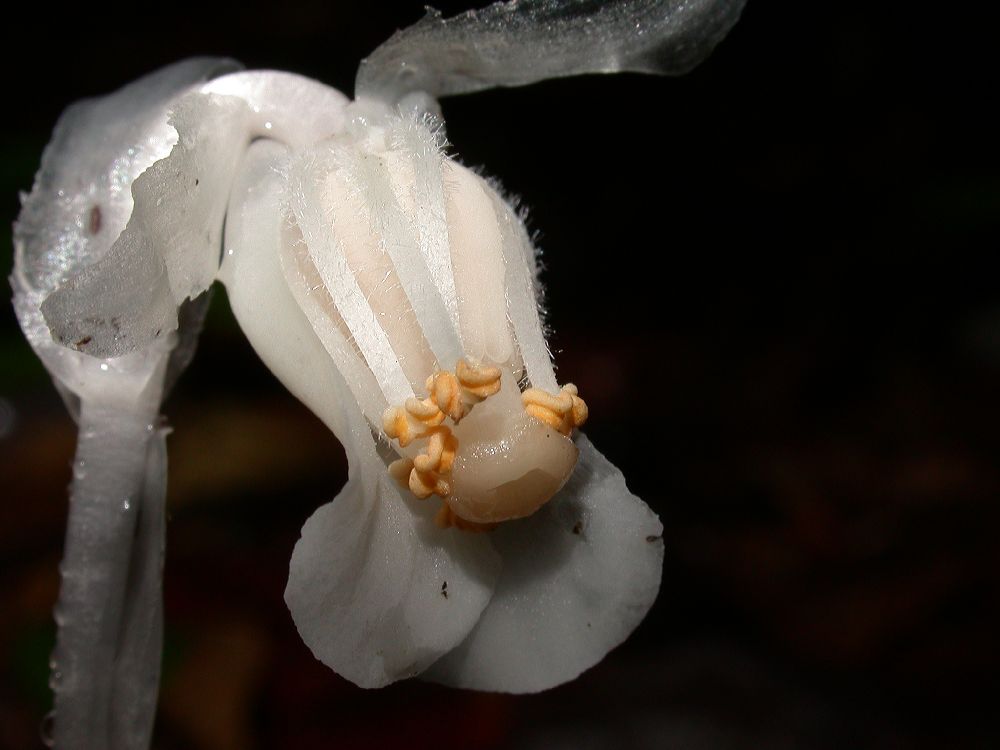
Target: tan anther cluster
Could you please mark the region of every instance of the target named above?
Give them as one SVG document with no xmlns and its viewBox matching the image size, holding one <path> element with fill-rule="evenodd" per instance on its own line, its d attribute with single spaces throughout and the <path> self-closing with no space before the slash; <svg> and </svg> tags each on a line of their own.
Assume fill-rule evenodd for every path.
<svg viewBox="0 0 1000 750">
<path fill-rule="evenodd" d="M 495 394 L 500 390 L 501 378 L 501 370 L 496 367 L 470 364 L 461 358 L 456 364 L 455 373 L 442 370 L 429 377 L 426 383 L 430 398 L 443 413 L 447 414 L 456 424 L 463 418 L 474 405 Z"/>
<path fill-rule="evenodd" d="M 392 476 L 406 485 L 417 498 L 425 499 L 432 495 L 447 497 L 451 489 L 447 477 L 450 473 L 455 458 L 458 442 L 447 426 L 439 426 L 431 429 L 425 452 L 412 459 L 400 459 L 390 464 L 389 471 Z"/>
<path fill-rule="evenodd" d="M 420 400 L 412 397 L 407 399 L 403 407 L 388 407 L 383 414 L 383 429 L 390 438 L 398 440 L 400 445 L 404 447 L 408 445 L 415 439 L 425 437 L 436 427 L 444 421 L 445 415 L 430 398 Z"/>
<path fill-rule="evenodd" d="M 462 358 L 457 362 L 455 372 L 439 371 L 427 379 L 428 397 L 424 399 L 408 398 L 404 405 L 387 408 L 383 414 L 383 428 L 388 438 L 397 440 L 403 448 L 417 439 L 427 438 L 426 450 L 413 459 L 403 458 L 390 464 L 389 471 L 394 478 L 409 489 L 418 499 L 425 499 L 433 495 L 447 497 L 452 489 L 448 480 L 458 447 L 458 442 L 449 426 L 442 424 L 448 416 L 457 424 L 475 404 L 500 391 L 501 370 L 495 367 L 471 365 Z M 465 530 L 485 530 L 491 528 L 465 521 L 454 514 L 444 503 L 436 518 L 436 523 L 444 528 L 453 526 Z"/>
<path fill-rule="evenodd" d="M 554 395 L 537 388 L 529 388 L 522 393 L 522 402 L 528 413 L 567 436 L 571 434 L 572 430 L 584 424 L 589 414 L 588 406 L 578 395 L 578 391 L 575 385 L 570 383 L 562 386 L 560 392 Z"/>
</svg>

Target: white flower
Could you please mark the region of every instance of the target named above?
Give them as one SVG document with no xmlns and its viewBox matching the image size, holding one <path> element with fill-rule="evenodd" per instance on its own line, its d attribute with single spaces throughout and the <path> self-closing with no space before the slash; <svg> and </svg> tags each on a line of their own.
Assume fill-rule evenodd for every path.
<svg viewBox="0 0 1000 750">
<path fill-rule="evenodd" d="M 587 414 L 574 389 L 557 385 L 539 320 L 533 248 L 519 216 L 488 182 L 445 156 L 436 121 L 372 101 L 350 102 L 336 91 L 296 75 L 238 72 L 173 93 L 168 108 L 177 143 L 132 180 L 133 206 L 121 209 L 99 190 L 71 211 L 98 211 L 125 224 L 92 261 L 23 300 L 38 328 L 40 310 L 60 347 L 72 360 L 123 362 L 143 351 L 164 351 L 157 342 L 177 327 L 177 306 L 221 278 L 241 326 L 266 364 L 343 441 L 350 463 L 350 480 L 339 496 L 308 519 L 292 559 L 286 599 L 302 636 L 318 658 L 358 685 L 377 686 L 420 674 L 452 685 L 509 691 L 537 691 L 575 677 L 625 638 L 648 611 L 658 589 L 662 557 L 661 524 L 643 503 L 628 492 L 620 473 L 581 435 L 568 435 Z M 31 266 L 33 234 L 19 260 L 21 270 Z"/>
<path fill-rule="evenodd" d="M 16 227 L 15 304 L 22 327 L 81 423 L 80 454 L 93 450 L 100 470 L 76 472 L 60 610 L 56 700 L 56 739 L 68 745 L 100 741 L 106 730 L 147 744 L 156 683 L 158 606 L 157 523 L 132 536 L 138 498 L 141 518 L 157 517 L 165 475 L 163 431 L 154 428 L 160 400 L 193 351 L 205 292 L 217 277 L 224 283 L 241 326 L 268 367 L 343 441 L 350 463 L 349 482 L 338 497 L 309 518 L 293 554 L 286 599 L 300 632 L 317 657 L 358 685 L 373 687 L 416 675 L 458 686 L 518 692 L 542 690 L 577 676 L 627 637 L 647 612 L 658 591 L 662 560 L 661 523 L 627 488 L 620 473 L 578 432 L 588 408 L 574 386 L 557 384 L 538 315 L 535 253 L 519 216 L 492 185 L 444 155 L 434 97 L 585 72 L 686 72 L 709 52 L 738 18 L 744 0 L 658 0 L 596 4 L 586 12 L 554 0 L 520 0 L 445 19 L 435 12 L 383 44 L 359 69 L 357 102 L 317 82 L 281 72 L 233 73 L 230 61 L 196 60 L 170 67 L 103 99 L 74 106 L 62 118 Z M 144 550 L 140 589 L 127 591 L 133 550 Z M 111 706 L 114 695 L 136 696 L 128 716 Z M 120 632 L 119 642 L 96 648 L 102 632 Z"/>
<path fill-rule="evenodd" d="M 445 156 L 431 120 L 402 115 L 370 102 L 346 106 L 342 125 L 316 145 L 301 150 L 262 140 L 250 148 L 231 196 L 221 276 L 240 324 L 263 359 L 287 386 L 325 421 L 345 445 L 351 468 L 349 483 L 336 499 L 309 518 L 293 554 L 286 598 L 300 633 L 318 658 L 358 685 L 374 687 L 417 674 L 458 686 L 518 692 L 542 690 L 572 678 L 598 661 L 633 630 L 656 598 L 662 561 L 661 526 L 653 513 L 627 490 L 621 474 L 581 435 L 572 440 L 527 411 L 520 391 L 559 393 L 537 311 L 534 252 L 520 218 L 489 183 Z M 446 374 L 467 362 L 479 373 L 495 368 L 499 391 L 446 417 L 447 398 L 432 398 L 439 381 L 470 382 L 470 373 Z M 434 436 L 458 443 L 450 471 L 428 471 L 445 497 L 420 500 L 417 463 L 434 457 Z M 455 524 L 503 522 L 486 534 L 440 525 Z M 423 408 L 434 415 L 432 429 L 418 418 Z M 390 474 L 402 464 L 401 483 Z"/>
</svg>

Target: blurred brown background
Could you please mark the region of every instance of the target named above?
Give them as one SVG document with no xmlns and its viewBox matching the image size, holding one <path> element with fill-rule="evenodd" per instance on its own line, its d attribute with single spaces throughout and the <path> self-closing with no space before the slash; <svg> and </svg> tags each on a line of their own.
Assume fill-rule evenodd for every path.
<svg viewBox="0 0 1000 750">
<path fill-rule="evenodd" d="M 448 134 L 466 163 L 482 165 L 528 204 L 545 253 L 549 304 L 561 379 L 576 382 L 592 407 L 588 433 L 664 520 L 667 554 L 660 600 L 632 639 L 578 681 L 539 696 L 513 697 L 453 691 L 413 681 L 373 693 L 356 689 L 313 660 L 281 601 L 288 560 L 302 522 L 341 487 L 346 473 L 340 446 L 310 414 L 281 390 L 245 343 L 218 289 L 198 356 L 165 408 L 171 423 L 164 680 L 155 747 L 159 750 L 394 747 L 429 748 L 984 748 L 1000 747 L 996 708 L 1000 487 L 1000 291 L 992 260 L 1000 233 L 1000 155 L 997 148 L 995 19 L 943 4 L 927 10 L 900 3 L 829 4 L 751 0 L 743 19 L 713 58 L 687 78 L 587 77 L 445 101 Z M 25 8 L 1 30 L 5 105 L 0 144 L 0 213 L 11 224 L 59 111 L 73 99 L 106 92 L 160 65 L 191 54 L 227 54 L 254 68 L 274 67 L 310 75 L 350 92 L 356 62 L 396 28 L 419 18 L 422 2 L 390 4 L 344 0 L 194 4 Z M 46 685 L 74 428 L 4 305 L 0 326 L 0 749 L 39 747 L 39 725 L 51 702 Z M 9 274 L 11 249 L 7 230 L 0 234 L 0 272 Z"/>
</svg>

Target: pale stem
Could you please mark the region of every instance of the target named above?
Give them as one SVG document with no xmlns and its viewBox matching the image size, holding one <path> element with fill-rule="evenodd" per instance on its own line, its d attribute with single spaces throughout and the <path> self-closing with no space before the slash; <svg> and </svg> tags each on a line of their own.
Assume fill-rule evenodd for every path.
<svg viewBox="0 0 1000 750">
<path fill-rule="evenodd" d="M 162 571 L 166 469 L 165 430 L 158 426 L 159 386 L 155 392 L 126 405 L 83 401 L 68 518 L 61 586 L 55 616 L 58 629 L 50 682 L 54 691 L 54 720 L 51 739 L 56 750 L 145 750 L 150 743 L 158 689 L 162 640 Z"/>
</svg>

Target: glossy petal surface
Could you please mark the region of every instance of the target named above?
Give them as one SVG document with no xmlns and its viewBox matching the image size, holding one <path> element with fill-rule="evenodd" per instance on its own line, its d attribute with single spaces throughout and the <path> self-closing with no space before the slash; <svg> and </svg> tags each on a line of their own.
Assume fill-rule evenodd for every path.
<svg viewBox="0 0 1000 750">
<path fill-rule="evenodd" d="M 429 513 L 418 514 L 386 473 L 374 467 L 355 476 L 333 502 L 323 506 L 306 522 L 293 554 L 285 597 L 302 638 L 318 658 L 346 678 L 363 687 L 377 687 L 418 674 L 465 639 L 491 597 L 500 562 L 485 535 L 458 534 L 435 527 Z"/>
<path fill-rule="evenodd" d="M 559 494 L 531 518 L 502 525 L 492 536 L 504 564 L 493 599 L 468 639 L 424 673 L 429 679 L 458 687 L 519 693 L 540 691 L 570 680 L 599 661 L 633 631 L 651 606 L 659 589 L 663 556 L 662 525 L 653 512 L 626 488 L 623 476 L 582 434 L 576 440 L 581 457 L 573 476 Z"/>
<path fill-rule="evenodd" d="M 497 86 L 518 86 L 552 78 L 582 74 L 630 71 L 679 75 L 690 70 L 706 57 L 737 21 L 746 0 L 611 0 L 603 3 L 584 0 L 510 0 L 445 19 L 432 8 L 422 20 L 396 33 L 362 62 L 356 81 L 356 95 L 377 97 L 394 103 L 414 91 L 438 97 L 472 92 Z"/>
<path fill-rule="evenodd" d="M 233 310 L 250 340 L 283 382 L 327 423 L 345 446 L 353 478 L 333 502 L 319 508 L 307 522 L 292 557 L 286 600 L 300 633 L 317 658 L 354 683 L 371 688 L 417 674 L 466 637 L 491 597 L 500 562 L 487 535 L 455 534 L 436 528 L 431 519 L 433 508 L 403 495 L 387 472 L 365 418 L 340 372 L 331 365 L 327 352 L 288 289 L 280 263 L 280 247 L 284 238 L 282 204 L 285 194 L 280 167 L 289 152 L 279 144 L 259 140 L 251 148 L 235 184 L 226 235 L 227 253 L 221 276 L 228 286 Z"/>
</svg>

